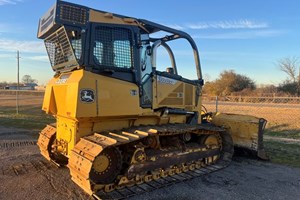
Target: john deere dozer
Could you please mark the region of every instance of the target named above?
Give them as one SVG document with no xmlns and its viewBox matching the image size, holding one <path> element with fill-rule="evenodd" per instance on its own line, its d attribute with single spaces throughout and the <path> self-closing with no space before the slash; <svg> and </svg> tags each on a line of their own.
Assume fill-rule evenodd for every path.
<svg viewBox="0 0 300 200">
<path fill-rule="evenodd" d="M 58 0 L 55 5 L 39 20 L 38 38 L 43 39 L 55 75 L 47 85 L 42 109 L 56 118 L 56 123 L 48 125 L 40 132 L 38 143 L 41 153 L 45 158 L 70 169 L 71 179 L 89 194 L 100 193 L 104 195 L 123 188 L 134 188 L 146 182 L 153 183 L 171 177 L 177 177 L 185 173 L 203 174 L 229 166 L 234 150 L 234 146 L 252 151 L 264 158 L 262 138 L 266 120 L 248 116 L 217 113 L 209 116 L 201 112 L 202 104 L 201 97 L 203 83 L 198 50 L 194 41 L 187 33 L 146 20 L 129 17 L 102 11 Z M 176 40 L 185 40 L 191 45 L 198 79 L 191 80 L 179 74 L 174 55 L 169 43 Z M 163 71 L 157 70 L 156 61 L 159 47 L 164 48 L 168 53 L 172 66 Z M 162 31 L 166 36 L 157 37 Z"/>
</svg>

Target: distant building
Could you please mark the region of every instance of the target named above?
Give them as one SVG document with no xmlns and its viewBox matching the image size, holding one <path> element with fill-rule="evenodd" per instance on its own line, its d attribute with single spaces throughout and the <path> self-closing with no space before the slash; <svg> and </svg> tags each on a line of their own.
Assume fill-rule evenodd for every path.
<svg viewBox="0 0 300 200">
<path fill-rule="evenodd" d="M 35 83 L 28 83 L 23 85 L 31 87 L 33 87 L 33 88 L 39 85 Z"/>
<path fill-rule="evenodd" d="M 46 87 L 47 86 L 35 86 L 35 90 L 40 91 L 45 91 Z"/>
<path fill-rule="evenodd" d="M 19 90 L 35 90 L 35 87 L 38 86 L 36 83 L 31 83 L 29 84 L 19 85 Z M 12 85 L 10 86 L 6 86 L 5 89 L 8 90 L 17 90 L 17 86 L 16 85 Z"/>
</svg>

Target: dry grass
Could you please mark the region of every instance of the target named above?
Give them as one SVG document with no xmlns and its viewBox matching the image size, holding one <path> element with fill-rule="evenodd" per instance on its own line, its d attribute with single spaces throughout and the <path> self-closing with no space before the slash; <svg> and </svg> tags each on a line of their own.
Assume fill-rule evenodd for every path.
<svg viewBox="0 0 300 200">
<path fill-rule="evenodd" d="M 267 152 L 272 162 L 296 167 L 300 167 L 300 146 L 299 142 L 300 136 L 300 105 L 291 107 L 290 105 L 282 105 L 275 108 L 273 104 L 269 105 L 265 105 L 259 104 L 256 105 L 244 103 L 231 103 L 225 104 L 223 103 L 218 106 L 218 112 L 241 114 L 247 115 L 251 115 L 268 120 L 267 126 L 264 135 L 276 139 L 282 139 L 280 140 L 268 140 L 268 138 L 264 139 L 264 144 Z M 213 103 L 207 103 L 203 105 L 207 108 L 208 112 L 215 112 L 216 108 Z M 285 142 L 284 138 L 289 138 L 290 142 Z"/>
<path fill-rule="evenodd" d="M 267 132 L 279 132 L 282 136 L 294 138 L 300 138 L 300 105 L 293 107 L 288 107 L 288 105 L 275 107 L 266 105 L 263 106 L 259 104 L 256 106 L 251 105 L 247 105 L 247 103 L 237 103 L 235 104 L 221 104 L 217 107 L 219 112 L 228 113 L 242 114 L 247 115 L 252 115 L 257 117 L 264 118 L 268 121 L 267 128 Z M 204 103 L 204 107 L 205 106 L 209 112 L 210 111 L 214 112 L 216 108 L 213 104 Z"/>
<path fill-rule="evenodd" d="M 297 108 L 296 106 L 291 108 L 282 106 L 280 107 L 274 107 L 266 105 L 257 104 L 257 106 L 249 105 L 246 103 L 238 103 L 234 104 L 219 104 L 218 109 L 219 112 L 230 113 L 242 114 L 265 118 L 268 122 L 267 127 L 267 131 L 274 132 L 280 132 L 284 136 L 288 137 L 288 133 L 290 133 L 296 137 L 300 138 L 300 104 Z M 19 99 L 19 110 L 20 116 L 24 115 L 45 117 L 44 113 L 41 109 L 42 106 L 43 96 L 20 95 Z M 8 95 L 0 94 L 0 117 L 9 116 L 16 118 L 16 95 Z M 204 105 L 208 111 L 215 112 L 215 107 L 214 103 L 204 103 Z"/>
<path fill-rule="evenodd" d="M 43 97 L 41 96 L 19 95 L 19 114 L 16 114 L 16 97 L 13 95 L 0 95 L 0 126 L 9 127 L 21 128 L 33 130 L 41 130 L 46 124 L 54 122 L 54 118 L 50 115 L 46 115 L 41 109 L 42 105 Z"/>
<path fill-rule="evenodd" d="M 41 107 L 43 99 L 43 96 L 39 96 L 23 95 L 19 95 L 19 105 L 21 109 L 25 107 L 23 106 L 39 106 Z M 3 107 L 15 107 L 16 105 L 16 96 L 14 95 L 6 95 L 0 94 L 0 106 Z"/>
<path fill-rule="evenodd" d="M 262 106 L 258 104 L 257 106 L 250 105 L 239 103 L 235 104 L 220 104 L 218 108 L 219 112 L 251 115 L 267 119 L 268 121 L 267 129 L 265 135 L 272 137 L 279 137 L 299 139 L 300 137 L 300 106 L 291 108 L 283 107 Z M 41 110 L 43 97 L 37 96 L 21 95 L 19 103 L 20 104 L 19 115 L 16 115 L 15 104 L 16 106 L 15 96 L 11 95 L 0 95 L 0 126 L 19 128 L 23 128 L 33 130 L 40 130 L 47 124 L 52 123 L 56 120 L 51 116 L 46 114 Z M 266 148 L 271 158 L 271 161 L 277 163 L 300 167 L 299 149 L 300 145 L 296 142 L 291 144 L 278 141 L 265 141 Z M 204 104 L 208 111 L 215 112 L 215 105 L 211 103 L 209 104 Z"/>
</svg>

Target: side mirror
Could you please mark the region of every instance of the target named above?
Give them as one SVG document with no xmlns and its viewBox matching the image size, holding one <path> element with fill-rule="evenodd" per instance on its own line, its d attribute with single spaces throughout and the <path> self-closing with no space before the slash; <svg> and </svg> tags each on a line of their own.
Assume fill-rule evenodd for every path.
<svg viewBox="0 0 300 200">
<path fill-rule="evenodd" d="M 202 87 L 204 84 L 204 79 L 200 79 L 199 82 L 199 83 Z"/>
</svg>

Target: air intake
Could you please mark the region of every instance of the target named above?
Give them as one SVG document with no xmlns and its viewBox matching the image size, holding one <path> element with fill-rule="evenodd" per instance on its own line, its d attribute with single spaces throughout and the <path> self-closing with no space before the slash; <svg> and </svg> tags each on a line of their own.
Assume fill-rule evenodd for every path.
<svg viewBox="0 0 300 200">
<path fill-rule="evenodd" d="M 60 19 L 65 21 L 70 22 L 74 24 L 78 24 L 85 25 L 87 21 L 87 9 L 83 7 L 77 7 L 72 5 L 66 4 L 59 4 L 60 8 Z"/>
</svg>

